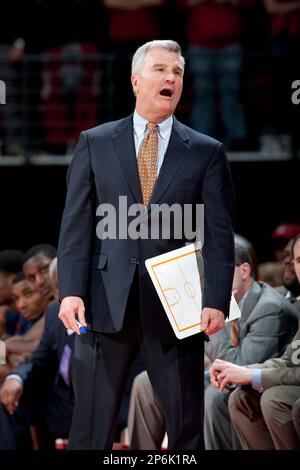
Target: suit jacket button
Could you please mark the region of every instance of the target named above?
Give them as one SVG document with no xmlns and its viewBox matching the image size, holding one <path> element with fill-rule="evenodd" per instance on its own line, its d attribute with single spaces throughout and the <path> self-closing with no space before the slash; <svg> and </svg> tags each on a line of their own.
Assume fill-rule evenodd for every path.
<svg viewBox="0 0 300 470">
<path fill-rule="evenodd" d="M 134 257 L 131 257 L 130 259 L 130 263 L 133 264 L 139 264 L 139 262 L 138 258 Z"/>
</svg>

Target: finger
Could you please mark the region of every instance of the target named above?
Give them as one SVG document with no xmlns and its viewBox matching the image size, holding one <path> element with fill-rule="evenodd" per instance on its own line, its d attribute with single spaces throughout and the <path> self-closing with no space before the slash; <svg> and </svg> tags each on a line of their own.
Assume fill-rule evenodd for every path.
<svg viewBox="0 0 300 470">
<path fill-rule="evenodd" d="M 78 334 L 80 334 L 79 328 L 75 320 L 75 315 L 73 311 L 70 311 L 69 309 L 61 312 L 61 317 L 60 317 L 63 323 L 66 328 L 75 332 Z"/>
<path fill-rule="evenodd" d="M 220 390 L 223 392 L 226 387 L 230 382 L 229 377 L 226 375 L 221 382 L 219 381 L 220 386 Z"/>
<path fill-rule="evenodd" d="M 5 405 L 8 412 L 8 413 L 12 415 L 13 413 L 14 415 L 15 408 L 14 404 L 10 402 L 11 403 L 8 403 Z"/>
<path fill-rule="evenodd" d="M 219 384 L 217 378 L 217 376 L 212 374 L 210 376 L 210 381 L 213 386 L 217 388 L 219 388 Z"/>
<path fill-rule="evenodd" d="M 213 364 L 210 369 L 210 374 L 212 375 L 216 375 L 221 372 L 220 366 L 219 368 L 217 364 Z"/>
<path fill-rule="evenodd" d="M 210 336 L 214 334 L 215 332 L 214 326 L 213 328 L 210 324 L 206 330 L 206 334 Z"/>
<path fill-rule="evenodd" d="M 68 320 L 67 310 L 65 309 L 61 309 L 59 312 L 58 316 L 59 318 L 63 323 L 66 328 L 68 328 L 69 325 L 68 324 L 69 318 Z"/>
<path fill-rule="evenodd" d="M 206 334 L 206 329 L 207 331 L 209 321 L 208 316 L 206 312 L 202 311 L 201 322 L 201 331 L 205 332 Z"/>
<path fill-rule="evenodd" d="M 79 335 L 81 334 L 79 328 L 79 327 L 76 321 L 75 316 L 73 313 L 71 318 L 70 319 L 70 315 L 68 319 L 69 329 L 75 332 Z"/>
<path fill-rule="evenodd" d="M 85 310 L 84 306 L 80 306 L 78 309 L 78 317 L 79 321 L 82 325 L 82 326 L 86 327 L 87 326 L 85 318 Z"/>
<path fill-rule="evenodd" d="M 224 328 L 218 325 L 210 324 L 207 330 L 209 332 L 206 334 L 211 335 L 212 335 L 216 333 L 220 330 Z"/>
</svg>

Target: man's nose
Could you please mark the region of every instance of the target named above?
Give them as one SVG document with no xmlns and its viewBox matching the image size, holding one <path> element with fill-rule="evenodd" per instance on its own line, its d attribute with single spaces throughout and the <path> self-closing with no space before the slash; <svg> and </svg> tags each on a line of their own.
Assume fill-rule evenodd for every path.
<svg viewBox="0 0 300 470">
<path fill-rule="evenodd" d="M 169 72 L 171 73 L 168 73 L 166 77 L 166 81 L 170 83 L 174 82 L 175 78 L 175 76 L 173 72 Z"/>
<path fill-rule="evenodd" d="M 27 304 L 25 299 L 20 301 L 19 301 L 17 305 L 17 309 L 19 309 L 22 313 L 26 308 Z"/>
<path fill-rule="evenodd" d="M 39 274 L 37 274 L 35 280 L 37 286 L 40 287 L 44 285 L 45 284 L 45 280 L 43 276 Z"/>
</svg>

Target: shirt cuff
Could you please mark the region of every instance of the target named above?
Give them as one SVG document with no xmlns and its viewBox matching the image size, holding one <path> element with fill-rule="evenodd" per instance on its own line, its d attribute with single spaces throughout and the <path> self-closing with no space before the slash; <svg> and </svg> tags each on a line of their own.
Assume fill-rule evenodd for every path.
<svg viewBox="0 0 300 470">
<path fill-rule="evenodd" d="M 261 371 L 262 373 L 261 369 L 253 369 L 252 372 L 252 388 L 256 390 L 261 393 L 263 392 L 262 384 Z"/>
<path fill-rule="evenodd" d="M 5 381 L 11 379 L 17 379 L 23 386 L 23 381 L 21 377 L 19 375 L 15 374 L 11 374 L 7 376 L 6 375 Z"/>
</svg>

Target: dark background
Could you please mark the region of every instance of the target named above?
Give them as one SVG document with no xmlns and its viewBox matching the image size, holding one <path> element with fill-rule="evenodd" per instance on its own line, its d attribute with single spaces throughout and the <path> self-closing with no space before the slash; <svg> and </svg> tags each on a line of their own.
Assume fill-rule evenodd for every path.
<svg viewBox="0 0 300 470">
<path fill-rule="evenodd" d="M 63 209 L 66 190 L 66 174 L 67 168 L 63 166 L 24 166 L 22 167 L 0 167 L 1 234 L 1 249 L 14 248 L 27 249 L 31 246 L 38 243 L 50 243 L 56 245 L 58 240 L 60 221 Z M 231 166 L 236 193 L 237 209 L 236 232 L 245 236 L 253 243 L 260 261 L 272 259 L 272 249 L 271 232 L 280 223 L 284 221 L 299 222 L 299 197 L 296 193 L 299 189 L 300 161 L 271 162 L 232 162 Z"/>
<path fill-rule="evenodd" d="M 1 221 L 0 250 L 11 248 L 19 248 L 25 250 L 37 243 L 50 243 L 57 245 L 61 215 L 63 210 L 66 188 L 65 181 L 67 166 L 0 166 L 0 213 Z M 256 249 L 259 261 L 271 260 L 273 249 L 271 235 L 273 229 L 282 222 L 293 222 L 300 223 L 299 202 L 299 193 L 300 158 L 284 161 L 232 162 L 231 166 L 236 192 L 237 209 L 236 232 L 248 238 Z M 35 54 L 65 41 L 88 39 L 95 42 L 101 51 L 107 51 L 111 48 L 107 40 L 107 15 L 100 0 L 7 0 L 1 3 L 1 22 L 0 41 L 8 42 L 18 37 L 26 37 L 28 54 Z M 257 1 L 252 9 L 246 12 L 244 20 L 245 29 L 242 40 L 245 51 L 244 74 L 242 85 L 242 94 L 249 125 L 249 151 L 258 150 L 259 132 L 264 124 L 280 118 L 280 113 L 276 111 L 276 92 L 272 94 L 269 87 L 272 82 L 272 67 L 264 54 L 268 49 L 268 30 L 270 19 L 263 8 L 261 1 Z M 162 11 L 160 20 L 164 26 L 162 38 L 173 38 L 185 46 L 182 24 L 182 15 L 175 15 L 174 2 L 170 0 Z M 189 124 L 189 114 L 192 101 L 189 77 L 186 73 L 183 100 L 176 115 L 185 123 Z M 107 120 L 111 117 L 102 112 L 99 122 Z M 108 100 L 108 87 L 104 86 L 104 99 Z M 124 87 L 129 87 L 129 77 Z M 293 78 L 300 80 L 300 75 Z"/>
</svg>

